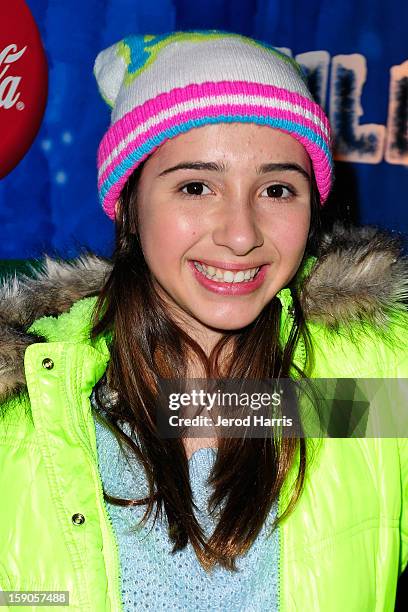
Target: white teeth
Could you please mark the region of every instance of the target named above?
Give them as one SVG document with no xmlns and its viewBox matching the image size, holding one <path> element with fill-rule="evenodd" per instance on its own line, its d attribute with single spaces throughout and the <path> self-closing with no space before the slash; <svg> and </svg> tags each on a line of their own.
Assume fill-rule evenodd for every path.
<svg viewBox="0 0 408 612">
<path fill-rule="evenodd" d="M 259 267 L 244 271 L 242 270 L 235 273 L 229 270 L 224 271 L 218 268 L 214 268 L 213 266 L 206 266 L 197 262 L 193 262 L 196 268 L 208 278 L 219 282 L 238 283 L 252 279 L 256 275 L 260 268 Z"/>
</svg>

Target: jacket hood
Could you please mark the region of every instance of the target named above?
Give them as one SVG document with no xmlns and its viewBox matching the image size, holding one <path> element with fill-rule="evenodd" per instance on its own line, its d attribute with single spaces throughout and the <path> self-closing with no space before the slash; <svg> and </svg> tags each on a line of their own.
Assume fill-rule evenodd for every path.
<svg viewBox="0 0 408 612">
<path fill-rule="evenodd" d="M 357 321 L 367 321 L 380 327 L 387 323 L 392 314 L 405 308 L 408 297 L 408 258 L 402 255 L 401 238 L 373 227 L 348 228 L 336 223 L 331 232 L 323 234 L 315 263 L 299 287 L 299 295 L 306 321 L 319 323 L 332 328 L 349 325 Z M 27 331 L 36 319 L 46 316 L 55 316 L 68 311 L 77 300 L 97 294 L 103 285 L 112 268 L 111 261 L 91 254 L 86 254 L 71 262 L 62 262 L 46 257 L 39 272 L 34 272 L 32 277 L 24 276 L 8 278 L 0 287 L 0 401 L 25 387 L 24 354 L 28 345 L 43 340 Z"/>
</svg>

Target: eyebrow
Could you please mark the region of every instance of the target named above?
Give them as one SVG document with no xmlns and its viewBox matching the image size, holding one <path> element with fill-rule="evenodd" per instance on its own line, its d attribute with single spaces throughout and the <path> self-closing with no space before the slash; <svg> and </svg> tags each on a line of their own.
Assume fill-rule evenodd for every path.
<svg viewBox="0 0 408 612">
<path fill-rule="evenodd" d="M 217 172 L 226 174 L 228 166 L 222 162 L 213 162 L 195 161 L 193 162 L 182 162 L 172 167 L 168 168 L 159 174 L 158 177 L 161 177 L 173 172 L 180 170 L 204 170 Z M 311 177 L 298 163 L 266 163 L 256 168 L 256 173 L 260 175 L 263 174 L 275 171 L 293 171 L 301 174 L 310 184 Z"/>
</svg>

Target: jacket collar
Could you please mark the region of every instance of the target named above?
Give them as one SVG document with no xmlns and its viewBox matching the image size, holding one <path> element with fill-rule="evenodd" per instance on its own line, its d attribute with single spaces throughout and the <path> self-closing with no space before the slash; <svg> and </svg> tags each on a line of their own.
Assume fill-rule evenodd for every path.
<svg viewBox="0 0 408 612">
<path fill-rule="evenodd" d="M 405 308 L 408 297 L 408 260 L 402 254 L 400 237 L 370 227 L 347 228 L 335 223 L 332 231 L 322 236 L 317 258 L 307 258 L 296 276 L 299 295 L 306 321 L 318 323 L 332 328 L 345 327 L 359 321 L 367 321 L 380 326 L 386 323 L 392 313 Z M 47 316 L 57 316 L 68 311 L 75 302 L 98 293 L 112 268 L 109 260 L 87 254 L 70 263 L 57 261 L 47 257 L 43 263 L 42 271 L 34 273 L 32 277 L 11 278 L 0 287 L 0 400 L 25 387 L 24 356 L 27 346 L 39 341 L 38 332 L 28 331 L 35 320 Z M 285 314 L 290 313 L 292 302 L 289 288 L 283 288 L 278 294 Z"/>
</svg>

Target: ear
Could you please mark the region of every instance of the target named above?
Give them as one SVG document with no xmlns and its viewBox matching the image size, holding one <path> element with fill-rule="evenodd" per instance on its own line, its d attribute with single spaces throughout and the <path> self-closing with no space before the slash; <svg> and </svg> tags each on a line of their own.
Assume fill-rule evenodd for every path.
<svg viewBox="0 0 408 612">
<path fill-rule="evenodd" d="M 116 200 L 114 208 L 114 213 L 115 221 L 117 221 L 118 217 L 118 216 L 120 213 L 120 199 Z"/>
</svg>

